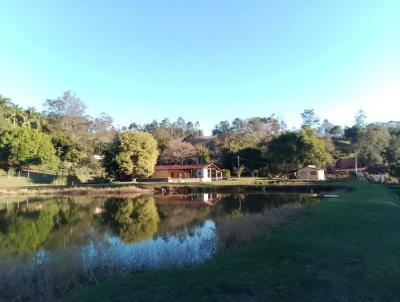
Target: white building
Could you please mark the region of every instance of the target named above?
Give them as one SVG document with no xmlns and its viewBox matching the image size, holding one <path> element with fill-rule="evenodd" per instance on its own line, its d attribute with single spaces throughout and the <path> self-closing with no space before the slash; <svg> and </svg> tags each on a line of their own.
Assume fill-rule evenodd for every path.
<svg viewBox="0 0 400 302">
<path fill-rule="evenodd" d="M 151 178 L 154 179 L 171 182 L 184 182 L 201 181 L 205 181 L 222 180 L 222 171 L 216 165 L 212 164 L 204 164 L 202 165 L 158 165 L 155 167 L 155 171 Z"/>
<path fill-rule="evenodd" d="M 320 169 L 313 165 L 310 165 L 298 170 L 297 173 L 296 177 L 297 179 L 310 180 L 325 180 L 325 173 L 323 169 Z"/>
</svg>

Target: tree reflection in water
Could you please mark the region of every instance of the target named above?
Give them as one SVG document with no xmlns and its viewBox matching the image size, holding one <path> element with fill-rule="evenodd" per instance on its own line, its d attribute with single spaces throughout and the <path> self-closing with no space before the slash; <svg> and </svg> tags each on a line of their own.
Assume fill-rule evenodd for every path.
<svg viewBox="0 0 400 302">
<path fill-rule="evenodd" d="M 0 220 L 2 226 L 2 230 L 0 233 L 0 255 L 3 254 L 7 255 L 10 254 L 21 254 L 37 250 L 46 240 L 53 229 L 55 224 L 56 217 L 59 211 L 59 209 L 57 205 L 53 203 L 46 203 L 40 211 L 36 211 L 32 213 L 22 213 L 18 215 L 15 212 L 8 217 L 4 217 L 6 213 L 5 211 Z"/>
<path fill-rule="evenodd" d="M 158 212 L 156 207 L 154 198 L 151 196 L 145 196 L 141 197 L 128 199 L 124 198 L 113 198 L 109 199 L 105 202 L 103 216 L 104 222 L 110 225 L 112 229 L 121 239 L 125 243 L 134 243 L 146 240 L 152 238 L 157 232 L 158 224 L 160 220 Z"/>
</svg>

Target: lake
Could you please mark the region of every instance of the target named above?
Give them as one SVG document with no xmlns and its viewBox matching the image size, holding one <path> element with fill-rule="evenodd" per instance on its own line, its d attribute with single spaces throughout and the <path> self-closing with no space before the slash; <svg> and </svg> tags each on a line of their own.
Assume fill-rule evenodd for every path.
<svg viewBox="0 0 400 302">
<path fill-rule="evenodd" d="M 18 285 L 21 289 L 18 293 L 21 299 L 28 299 L 34 295 L 38 298 L 52 294 L 61 295 L 76 285 L 97 282 L 97 278 L 117 274 L 190 265 L 203 262 L 211 258 L 221 250 L 251 236 L 254 231 L 263 231 L 266 226 L 272 228 L 281 223 L 280 217 L 290 209 L 298 209 L 315 203 L 316 199 L 306 194 L 263 194 L 205 194 L 165 196 L 112 197 L 104 198 L 83 196 L 79 197 L 35 198 L 11 200 L 3 200 L 0 205 L 0 299 L 15 298 L 11 289 Z M 284 213 L 278 209 L 285 209 Z"/>
</svg>

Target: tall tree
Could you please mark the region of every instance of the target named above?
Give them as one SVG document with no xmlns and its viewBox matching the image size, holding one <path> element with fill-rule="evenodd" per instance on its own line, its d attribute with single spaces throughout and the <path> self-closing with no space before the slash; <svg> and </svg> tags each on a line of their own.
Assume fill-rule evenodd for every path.
<svg viewBox="0 0 400 302">
<path fill-rule="evenodd" d="M 9 103 L 11 102 L 10 99 L 6 98 L 1 95 L 0 96 L 0 133 L 4 130 L 5 130 L 10 128 L 11 124 L 8 118 L 7 117 L 7 113 L 9 109 Z"/>
<path fill-rule="evenodd" d="M 386 153 L 387 161 L 390 163 L 400 163 L 400 136 L 396 136 L 392 135 L 390 139 L 388 148 L 387 149 L 387 155 Z"/>
<path fill-rule="evenodd" d="M 314 111 L 314 109 L 305 109 L 302 114 L 301 112 L 302 124 L 302 128 L 307 128 L 305 127 L 313 128 L 317 128 L 320 120 L 317 116 Z"/>
<path fill-rule="evenodd" d="M 83 147 L 79 144 L 73 141 L 69 136 L 65 135 L 64 136 L 60 135 L 52 138 L 52 143 L 56 150 L 58 156 L 60 160 L 60 168 L 62 171 L 65 170 L 68 172 L 72 172 L 81 166 L 83 160 L 86 154 L 83 151 Z"/>
<path fill-rule="evenodd" d="M 58 159 L 56 155 L 56 151 L 51 142 L 50 137 L 45 134 L 26 127 L 15 127 L 3 133 L 3 134 L 0 138 L 0 156 L 7 160 L 9 165 L 22 167 L 28 165 L 43 165 L 53 169 L 58 163 Z"/>
<path fill-rule="evenodd" d="M 335 125 L 330 129 L 329 134 L 332 138 L 338 138 L 342 137 L 344 133 L 343 128 L 339 125 Z"/>
<path fill-rule="evenodd" d="M 325 136 L 329 136 L 331 132 L 331 130 L 335 127 L 328 119 L 324 119 L 322 123 L 319 128 L 320 133 Z"/>
<path fill-rule="evenodd" d="M 117 135 L 106 152 L 104 160 L 105 167 L 108 173 L 122 179 L 126 178 L 133 179 L 137 177 L 147 177 L 152 175 L 158 157 L 157 142 L 151 134 L 143 132 L 127 131 Z"/>
<path fill-rule="evenodd" d="M 365 112 L 363 110 L 359 110 L 355 116 L 355 124 L 353 125 L 360 127 L 365 127 L 366 125 L 366 117 L 367 119 Z"/>
<path fill-rule="evenodd" d="M 368 163 L 374 163 L 372 164 L 383 163 L 385 160 L 385 156 L 386 150 L 389 146 L 390 138 L 389 132 L 387 128 L 380 126 L 368 126 L 365 132 L 361 136 L 358 144 L 359 148 L 360 156 L 364 158 Z"/>
<path fill-rule="evenodd" d="M 287 132 L 273 139 L 268 146 L 267 159 L 268 157 L 271 172 L 276 173 L 286 173 L 297 170 L 307 165 L 315 165 L 323 169 L 332 159 L 327 149 L 326 143 L 320 138 L 316 134 L 311 128 L 306 128 L 299 132 Z"/>
<path fill-rule="evenodd" d="M 244 120 L 239 118 L 233 120 L 232 125 L 227 121 L 222 121 L 217 125 L 215 127 L 213 131 L 213 135 L 217 136 L 216 140 L 220 150 L 229 149 L 235 152 L 245 148 L 261 148 L 266 146 L 270 140 L 286 128 L 285 123 L 280 119 L 274 115 L 267 117 L 256 117 Z"/>
<path fill-rule="evenodd" d="M 166 164 L 180 164 L 189 163 L 193 161 L 196 157 L 196 149 L 192 144 L 178 140 L 174 141 L 170 141 L 160 155 L 160 162 Z"/>
<path fill-rule="evenodd" d="M 78 140 L 82 142 L 90 142 L 90 136 L 91 122 L 88 116 L 85 115 L 85 105 L 72 91 L 68 91 L 63 94 L 63 96 L 53 100 L 49 99 L 44 103 L 45 111 L 48 117 L 52 133 L 57 132 L 67 132 L 70 137 L 74 140 Z"/>
</svg>

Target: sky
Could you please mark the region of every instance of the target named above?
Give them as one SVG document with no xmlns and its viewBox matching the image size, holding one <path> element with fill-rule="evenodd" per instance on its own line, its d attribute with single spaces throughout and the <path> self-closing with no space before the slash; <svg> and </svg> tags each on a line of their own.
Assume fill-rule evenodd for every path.
<svg viewBox="0 0 400 302">
<path fill-rule="evenodd" d="M 307 0 L 236 1 L 232 0 L 148 0 L 144 1 L 126 0 L 10 1 L 0 0 L 0 93 L 24 107 L 33 106 L 40 110 L 45 100 L 60 97 L 64 91 L 73 90 L 87 105 L 88 114 L 95 116 L 104 111 L 113 117 L 117 126 L 128 125 L 133 122 L 142 124 L 167 117 L 174 121 L 180 116 L 187 120 L 199 121 L 207 135 L 218 121 L 275 114 L 284 119 L 290 128 L 299 126 L 301 112 L 305 109 L 314 109 L 317 115 L 336 124 L 351 125 L 358 110 L 363 109 L 369 122 L 395 120 L 400 120 L 400 1 L 396 0 Z"/>
</svg>

